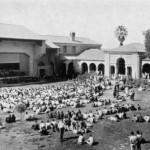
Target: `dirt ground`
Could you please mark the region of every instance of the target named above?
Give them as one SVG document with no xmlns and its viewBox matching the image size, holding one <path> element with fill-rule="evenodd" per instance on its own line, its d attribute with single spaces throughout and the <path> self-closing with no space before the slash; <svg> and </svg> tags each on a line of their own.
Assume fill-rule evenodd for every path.
<svg viewBox="0 0 150 150">
<path fill-rule="evenodd" d="M 105 119 L 100 120 L 99 122 L 95 123 L 92 129 L 92 133 L 97 143 L 93 146 L 83 145 L 78 145 L 77 142 L 78 135 L 74 134 L 70 131 L 66 131 L 64 135 L 65 140 L 62 144 L 59 140 L 59 133 L 49 130 L 49 136 L 41 136 L 38 132 L 31 129 L 31 127 L 34 122 L 30 122 L 24 121 L 22 114 L 22 116 L 16 112 L 15 113 L 17 117 L 18 121 L 16 123 L 6 124 L 6 128 L 0 130 L 0 150 L 82 150 L 128 150 L 130 149 L 128 140 L 128 136 L 131 131 L 135 131 L 139 130 L 143 132 L 143 136 L 146 140 L 150 141 L 150 123 L 135 123 L 131 121 L 131 115 L 140 113 L 135 111 L 132 112 L 127 112 L 128 119 L 117 122 L 113 122 L 107 119 L 108 116 L 105 116 Z M 146 114 L 150 115 L 150 91 L 143 91 L 139 92 L 135 89 L 135 98 L 134 105 L 140 104 L 142 108 L 140 112 L 143 115 Z M 85 107 L 79 109 L 84 112 L 84 111 L 88 112 L 92 110 L 98 109 L 103 107 L 93 108 L 91 104 L 89 104 Z M 112 97 L 112 90 L 107 90 L 102 97 L 103 98 L 114 100 Z M 142 144 L 142 150 L 150 150 L 150 143 Z M 46 115 L 38 115 L 38 121 L 47 120 Z M 3 114 L 5 113 L 0 112 L 0 116 L 3 121 L 9 114 Z M 68 107 L 63 111 L 72 110 L 77 111 L 78 109 Z M 84 134 L 86 139 L 90 133 Z M 126 103 L 131 103 L 128 97 Z"/>
</svg>

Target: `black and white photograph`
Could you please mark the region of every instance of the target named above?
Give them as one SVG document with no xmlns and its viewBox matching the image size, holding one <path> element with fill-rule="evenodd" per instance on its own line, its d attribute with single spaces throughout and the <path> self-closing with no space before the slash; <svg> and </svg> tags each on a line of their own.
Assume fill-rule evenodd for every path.
<svg viewBox="0 0 150 150">
<path fill-rule="evenodd" d="M 150 0 L 0 0 L 0 150 L 150 150 Z"/>
</svg>

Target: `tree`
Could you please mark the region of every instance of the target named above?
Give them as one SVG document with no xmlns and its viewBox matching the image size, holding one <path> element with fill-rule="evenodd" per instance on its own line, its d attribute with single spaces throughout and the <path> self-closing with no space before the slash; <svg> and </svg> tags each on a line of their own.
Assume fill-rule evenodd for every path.
<svg viewBox="0 0 150 150">
<path fill-rule="evenodd" d="M 146 57 L 150 58 L 150 29 L 149 29 L 144 32 L 143 33 L 145 37 L 145 41 L 144 41 L 146 53 Z"/>
<path fill-rule="evenodd" d="M 19 104 L 15 106 L 17 107 L 15 108 L 17 112 L 21 114 L 22 116 L 23 111 L 24 113 L 26 109 L 26 105 L 22 103 Z"/>
<path fill-rule="evenodd" d="M 115 35 L 119 42 L 120 42 L 120 46 L 123 46 L 123 41 L 124 43 L 126 36 L 127 38 L 128 33 L 127 29 L 123 26 L 118 26 L 115 31 Z"/>
</svg>

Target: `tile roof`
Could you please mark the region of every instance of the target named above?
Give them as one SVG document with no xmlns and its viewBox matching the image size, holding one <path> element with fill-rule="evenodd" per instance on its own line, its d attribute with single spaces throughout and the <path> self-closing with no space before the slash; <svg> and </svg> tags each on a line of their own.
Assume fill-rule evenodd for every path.
<svg viewBox="0 0 150 150">
<path fill-rule="evenodd" d="M 105 51 L 108 52 L 106 51 L 111 52 L 146 52 L 145 49 L 144 45 L 143 45 L 139 43 L 133 43 L 129 44 L 115 48 L 111 49 L 103 50 Z"/>
<path fill-rule="evenodd" d="M 90 50 L 86 50 L 76 57 L 76 59 L 81 60 L 95 60 L 96 62 L 96 60 L 100 61 L 100 60 L 104 61 L 104 54 L 103 50 L 97 49 L 88 49 Z"/>
<path fill-rule="evenodd" d="M 27 28 L 23 26 L 19 25 L 15 25 L 9 24 L 0 23 L 0 38 L 11 39 L 16 39 L 31 40 L 45 40 L 44 38 L 35 33 L 31 31 Z"/>
<path fill-rule="evenodd" d="M 90 39 L 81 37 L 75 37 L 75 41 L 72 41 L 70 36 L 61 36 L 47 35 L 41 35 L 41 37 L 43 37 L 47 39 L 47 40 L 56 44 L 57 43 L 61 43 L 66 44 L 64 43 L 71 44 L 81 44 L 82 46 L 82 44 L 97 45 L 101 46 L 102 45 Z"/>
</svg>

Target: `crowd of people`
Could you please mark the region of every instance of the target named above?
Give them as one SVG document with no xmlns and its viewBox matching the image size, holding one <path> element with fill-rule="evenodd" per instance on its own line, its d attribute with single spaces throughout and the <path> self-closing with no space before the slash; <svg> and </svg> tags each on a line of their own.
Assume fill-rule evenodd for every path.
<svg viewBox="0 0 150 150">
<path fill-rule="evenodd" d="M 44 85 L 27 88 L 0 88 L 0 106 L 2 111 L 6 113 L 13 113 L 17 105 L 21 103 L 26 105 L 26 109 L 35 113 L 28 113 L 26 110 L 25 117 L 25 121 L 30 121 L 35 120 L 34 124 L 33 124 L 31 129 L 38 130 L 41 135 L 47 135 L 50 128 L 54 132 L 60 132 L 60 140 L 63 141 L 63 136 L 65 131 L 71 131 L 75 134 L 79 134 L 78 143 L 81 144 L 86 143 L 93 146 L 94 140 L 92 133 L 86 141 L 84 138 L 84 134 L 91 131 L 92 126 L 93 128 L 93 123 L 96 123 L 103 118 L 105 118 L 116 122 L 127 118 L 126 112 L 135 110 L 139 111 L 141 108 L 139 104 L 136 107 L 133 103 L 129 103 L 123 104 L 119 102 L 126 101 L 126 99 L 129 95 L 131 101 L 134 101 L 135 92 L 132 90 L 132 86 L 126 84 L 125 78 L 121 85 L 119 81 L 115 82 L 115 86 L 114 87 L 110 78 L 104 77 L 99 75 L 95 75 L 83 81 L 77 80 L 61 83 L 50 85 Z M 116 98 L 116 101 L 112 101 L 111 99 L 107 99 L 101 98 L 105 91 L 105 90 L 113 89 L 113 97 Z M 95 111 L 86 112 L 82 112 L 80 108 L 85 106 L 91 103 L 91 107 L 98 107 Z M 40 123 L 36 120 L 38 115 L 44 113 L 47 118 L 46 122 L 42 120 Z M 16 121 L 15 115 L 9 115 L 6 119 L 7 124 Z M 62 108 L 67 108 L 65 107 L 78 108 L 78 112 L 72 111 L 64 112 Z M 132 121 L 137 122 L 141 122 L 141 117 L 133 116 Z M 147 115 L 142 117 L 144 121 L 150 122 L 150 117 Z M 120 95 L 120 91 L 124 91 L 124 94 Z"/>
<path fill-rule="evenodd" d="M 41 79 L 39 77 L 31 76 L 30 77 L 26 76 L 19 76 L 15 77 L 11 77 L 3 78 L 2 81 L 4 84 L 12 84 L 25 83 L 35 82 L 39 82 Z"/>
</svg>

